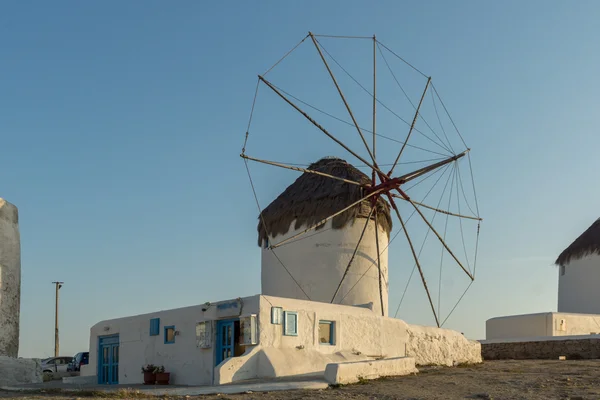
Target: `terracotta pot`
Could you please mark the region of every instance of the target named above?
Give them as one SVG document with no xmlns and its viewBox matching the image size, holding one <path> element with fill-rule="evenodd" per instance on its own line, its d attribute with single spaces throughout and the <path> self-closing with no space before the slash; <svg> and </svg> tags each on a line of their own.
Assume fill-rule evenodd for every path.
<svg viewBox="0 0 600 400">
<path fill-rule="evenodd" d="M 157 373 L 156 376 L 156 383 L 160 385 L 168 385 L 169 383 L 170 378 L 170 374 L 169 372 L 166 372 L 162 373 Z"/>
<path fill-rule="evenodd" d="M 147 385 L 155 384 L 156 379 L 156 375 L 154 373 L 150 372 L 145 372 L 143 373 L 144 379 L 144 384 Z"/>
</svg>

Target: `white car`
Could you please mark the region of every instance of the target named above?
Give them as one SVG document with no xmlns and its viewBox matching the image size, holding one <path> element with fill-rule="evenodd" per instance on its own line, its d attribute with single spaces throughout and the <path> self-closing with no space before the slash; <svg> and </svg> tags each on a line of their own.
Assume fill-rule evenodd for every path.
<svg viewBox="0 0 600 400">
<path fill-rule="evenodd" d="M 43 373 L 67 372 L 67 368 L 70 362 L 72 361 L 73 357 L 53 357 L 42 360 L 42 365 L 41 365 Z"/>
</svg>

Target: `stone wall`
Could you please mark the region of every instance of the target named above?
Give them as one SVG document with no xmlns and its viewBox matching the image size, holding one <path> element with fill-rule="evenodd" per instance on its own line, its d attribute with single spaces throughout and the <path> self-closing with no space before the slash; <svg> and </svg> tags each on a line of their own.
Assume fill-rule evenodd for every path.
<svg viewBox="0 0 600 400">
<path fill-rule="evenodd" d="M 561 356 L 565 356 L 568 359 L 596 359 L 600 358 L 600 338 L 584 338 L 580 339 L 556 340 L 546 340 L 522 342 L 486 343 L 482 343 L 482 355 L 484 360 L 518 359 L 557 359 Z"/>
</svg>

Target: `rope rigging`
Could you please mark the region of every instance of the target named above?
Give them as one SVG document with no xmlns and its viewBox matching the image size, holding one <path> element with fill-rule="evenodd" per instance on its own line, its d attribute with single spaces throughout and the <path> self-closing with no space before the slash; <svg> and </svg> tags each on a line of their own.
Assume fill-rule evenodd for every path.
<svg viewBox="0 0 600 400">
<path fill-rule="evenodd" d="M 398 306 L 394 317 L 396 317 L 402 304 L 412 277 L 417 266 L 415 262 L 412 270 L 404 290 Z M 452 171 L 448 176 L 448 180 L 447 180 L 442 193 L 438 202 L 438 209 L 441 204 L 444 195 L 451 177 L 452 175 Z M 418 257 L 420 257 L 426 242 L 428 236 L 432 229 L 428 229 L 420 249 L 419 252 Z M 438 179 L 434 185 L 427 194 L 427 196 L 429 195 L 437 183 L 443 176 L 446 172 L 448 170 L 449 166 L 444 170 L 444 172 Z M 437 211 L 432 218 L 432 222 L 433 222 L 437 214 Z M 411 216 L 415 214 L 416 212 L 415 210 Z"/>
<path fill-rule="evenodd" d="M 361 276 L 342 298 L 341 301 L 348 295 L 375 264 L 375 259 L 371 264 L 371 265 Z M 379 258 L 389 247 L 393 242 L 398 235 L 402 232 L 402 227 L 390 240 L 387 245 L 382 251 L 377 254 Z M 422 200 L 423 202 L 427 198 L 439 181 L 444 174 L 447 169 L 449 168 L 450 164 L 448 164 L 445 168 L 442 174 L 427 193 Z M 416 214 L 416 210 L 410 214 L 405 223 L 407 224 L 412 218 Z M 430 175 L 430 177 L 434 175 Z"/>
<path fill-rule="evenodd" d="M 268 232 L 266 226 L 262 213 L 262 210 L 260 206 L 254 185 L 250 172 L 247 161 L 245 161 L 245 164 L 249 179 L 259 212 L 259 217 L 264 228 L 266 232 Z M 269 247 L 269 249 L 277 260 L 281 266 L 282 266 L 302 292 L 307 298 L 308 300 L 312 300 L 311 299 L 289 270 L 277 255 L 273 248 Z"/>
<path fill-rule="evenodd" d="M 366 88 L 355 78 L 340 64 L 337 61 L 326 49 L 319 41 L 319 44 L 327 54 L 338 66 L 345 74 L 349 77 L 364 91 L 371 97 L 374 95 Z M 378 99 L 377 98 L 376 102 L 403 122 L 408 126 L 413 125 L 400 116 L 385 104 Z M 421 131 L 417 129 L 413 129 L 433 143 L 452 154 L 452 152 L 442 144 L 437 142 Z"/>
<path fill-rule="evenodd" d="M 276 85 L 271 84 L 281 92 L 312 109 L 349 126 L 353 126 L 355 125 L 351 122 L 343 119 L 326 112 L 319 108 L 308 103 L 288 92 Z M 406 144 L 407 147 L 418 149 L 423 151 L 442 156 L 446 157 L 448 154 L 441 153 L 410 144 Z M 379 133 L 375 133 L 377 137 L 380 137 L 404 145 L 407 141 L 402 141 Z M 373 131 L 361 126 L 359 126 L 361 130 L 372 134 Z M 409 125 L 409 123 L 396 114 L 390 109 L 390 112 L 394 113 L 394 115 L 405 123 Z M 379 100 L 376 101 L 385 107 Z M 415 129 L 416 132 L 421 132 Z"/>
<path fill-rule="evenodd" d="M 413 108 L 413 109 L 418 110 L 418 109 L 412 101 L 396 77 L 396 76 L 391 68 L 379 46 L 378 47 L 381 55 L 389 71 L 397 85 L 400 89 Z M 423 116 L 424 115 L 420 115 L 421 118 L 426 125 L 430 130 L 436 137 L 441 142 L 445 144 Z M 453 154 L 457 154 L 453 150 L 451 146 L 445 149 L 449 150 Z M 428 80 L 429 82 L 429 77 Z"/>
<path fill-rule="evenodd" d="M 442 282 L 443 260 L 445 253 L 442 248 L 440 259 L 439 281 L 438 283 L 439 287 L 438 294 L 438 312 L 441 316 L 441 308 L 442 286 Z M 447 208 L 450 209 L 450 205 L 452 198 L 452 194 L 456 177 L 456 165 L 453 170 L 452 183 L 450 189 L 450 193 L 448 197 L 448 204 Z M 444 230 L 443 239 L 446 240 L 448 224 L 449 220 L 449 215 L 446 215 Z"/>
</svg>

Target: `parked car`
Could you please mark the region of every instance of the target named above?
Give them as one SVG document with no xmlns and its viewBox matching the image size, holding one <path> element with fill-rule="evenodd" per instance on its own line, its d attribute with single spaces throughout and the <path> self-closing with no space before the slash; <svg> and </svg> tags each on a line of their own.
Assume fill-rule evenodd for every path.
<svg viewBox="0 0 600 400">
<path fill-rule="evenodd" d="M 42 360 L 41 366 L 44 373 L 67 372 L 68 364 L 72 361 L 72 357 L 53 357 Z"/>
<path fill-rule="evenodd" d="M 72 372 L 80 371 L 81 365 L 85 365 L 89 363 L 89 352 L 80 352 L 75 355 L 72 359 L 70 363 L 68 364 L 67 371 Z"/>
</svg>

